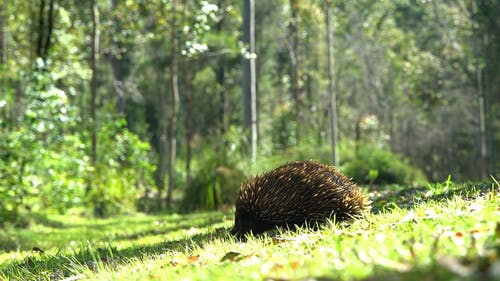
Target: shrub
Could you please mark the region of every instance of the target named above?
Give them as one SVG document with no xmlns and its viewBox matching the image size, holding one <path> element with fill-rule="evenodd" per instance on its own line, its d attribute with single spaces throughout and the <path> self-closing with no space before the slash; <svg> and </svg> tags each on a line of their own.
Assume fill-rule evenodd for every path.
<svg viewBox="0 0 500 281">
<path fill-rule="evenodd" d="M 134 208 L 135 200 L 144 189 L 153 185 L 152 174 L 155 167 L 151 164 L 151 151 L 149 143 L 143 141 L 136 135 L 125 128 L 126 122 L 123 120 L 111 121 L 115 118 L 109 116 L 109 122 L 103 122 L 105 127 L 99 130 L 98 139 L 99 144 L 97 154 L 98 158 L 90 174 L 92 187 L 87 194 L 87 202 L 93 207 L 95 216 L 106 216 L 115 214 L 125 210 Z"/>
<path fill-rule="evenodd" d="M 242 146 L 245 142 L 244 134 L 233 126 L 224 136 L 224 140 L 228 148 L 221 153 L 211 150 L 202 151 L 196 161 L 196 165 L 198 169 L 193 171 L 193 176 L 187 185 L 180 206 L 181 211 L 189 211 L 197 209 L 210 210 L 215 210 L 220 208 L 225 205 L 233 205 L 238 194 L 240 183 L 245 177 L 242 167 L 246 161 L 241 153 Z"/>
<path fill-rule="evenodd" d="M 52 85 L 52 77 L 42 71 L 35 71 L 24 77 L 23 85 L 29 85 L 24 89 L 23 114 L 18 118 L 6 118 L 0 122 L 0 202 L 0 225 L 6 222 L 22 225 L 19 221 L 24 221 L 22 211 L 36 212 L 48 208 L 63 211 L 71 206 L 82 197 L 83 183 L 82 178 L 85 174 L 86 161 L 82 160 L 85 156 L 81 140 L 77 134 L 73 134 L 77 121 L 75 110 L 68 102 L 68 98 L 64 92 Z M 8 109 L 12 105 L 12 101 L 7 100 L 0 100 L 0 104 Z"/>
<path fill-rule="evenodd" d="M 341 169 L 347 176 L 352 177 L 356 183 L 365 184 L 392 184 L 413 185 L 422 184 L 427 181 L 422 171 L 418 168 L 411 165 L 407 159 L 398 154 L 392 152 L 386 148 L 374 148 L 373 146 L 364 144 L 358 144 L 357 148 L 350 150 L 350 155 L 346 155 L 345 162 Z"/>
<path fill-rule="evenodd" d="M 232 162 L 224 162 L 214 153 L 200 161 L 201 169 L 196 172 L 188 184 L 183 197 L 180 208 L 183 212 L 197 209 L 210 210 L 215 210 L 224 205 L 229 205 L 234 203 L 238 194 L 239 186 L 241 182 L 245 177 L 243 171 L 237 167 L 236 163 Z"/>
</svg>

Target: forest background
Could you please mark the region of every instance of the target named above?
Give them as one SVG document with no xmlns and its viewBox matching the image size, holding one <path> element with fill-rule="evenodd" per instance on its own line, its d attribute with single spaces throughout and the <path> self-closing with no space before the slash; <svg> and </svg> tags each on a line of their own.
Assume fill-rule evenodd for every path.
<svg viewBox="0 0 500 281">
<path fill-rule="evenodd" d="M 215 209 L 230 207 L 244 178 L 286 162 L 298 159 L 312 159 L 336 165 L 357 183 L 373 186 L 396 184 L 416 186 L 450 177 L 458 181 L 477 181 L 499 176 L 500 138 L 500 3 L 492 0 L 432 0 L 336 1 L 294 0 L 252 1 L 219 0 L 215 1 L 35 0 L 26 1 L 0 0 L 0 202 L 0 223 L 23 225 L 27 213 L 63 211 L 77 207 L 100 217 L 134 209 L 141 211 Z"/>
</svg>

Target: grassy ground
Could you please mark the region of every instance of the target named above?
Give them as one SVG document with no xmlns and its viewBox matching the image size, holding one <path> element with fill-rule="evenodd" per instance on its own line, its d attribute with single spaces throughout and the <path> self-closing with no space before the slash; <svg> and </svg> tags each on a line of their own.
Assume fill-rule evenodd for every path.
<svg viewBox="0 0 500 281">
<path fill-rule="evenodd" d="M 0 236 L 0 280 L 241 280 L 500 280 L 500 197 L 498 184 L 490 183 L 479 185 L 457 185 L 447 182 L 418 189 L 405 189 L 389 187 L 370 192 L 374 208 L 365 218 L 341 225 L 330 224 L 318 231 L 276 232 L 263 237 L 249 238 L 246 242 L 236 241 L 226 232 L 232 224 L 233 215 L 218 212 L 183 215 L 146 215 L 136 214 L 101 220 L 91 220 L 74 216 L 51 216 L 47 219 L 42 219 L 25 230 L 7 228 Z"/>
</svg>

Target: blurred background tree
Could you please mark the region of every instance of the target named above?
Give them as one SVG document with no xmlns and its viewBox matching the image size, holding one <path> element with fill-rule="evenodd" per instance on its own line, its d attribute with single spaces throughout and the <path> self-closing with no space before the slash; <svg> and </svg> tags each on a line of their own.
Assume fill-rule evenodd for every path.
<svg viewBox="0 0 500 281">
<path fill-rule="evenodd" d="M 219 209 L 232 205 L 240 181 L 245 177 L 295 159 L 314 159 L 332 164 L 331 93 L 336 92 L 339 168 L 358 182 L 372 186 L 396 183 L 414 185 L 446 179 L 450 174 L 456 180 L 481 180 L 499 176 L 500 110 L 500 5 L 494 1 L 462 0 L 448 1 L 392 0 L 374 2 L 362 0 L 344 1 L 280 0 L 255 3 L 254 14 L 255 49 L 249 52 L 249 43 L 243 40 L 244 0 L 182 0 L 157 3 L 153 1 L 95 0 L 73 1 L 40 0 L 28 2 L 0 0 L 0 218 L 5 222 L 26 224 L 25 215 L 35 212 L 63 212 L 76 209 L 102 216 L 133 209 L 156 211 L 171 205 L 170 210 Z M 255 138 L 248 138 L 242 112 L 252 112 L 252 104 L 244 101 L 242 62 L 250 57 L 255 61 Z M 328 58 L 329 34 L 335 45 L 333 57 Z M 332 14 L 331 33 L 328 32 L 327 12 Z M 336 63 L 329 71 L 329 59 Z"/>
</svg>

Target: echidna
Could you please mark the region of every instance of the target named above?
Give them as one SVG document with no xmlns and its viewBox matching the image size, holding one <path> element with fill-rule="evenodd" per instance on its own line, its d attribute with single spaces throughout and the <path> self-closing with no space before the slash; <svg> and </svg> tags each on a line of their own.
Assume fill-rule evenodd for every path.
<svg viewBox="0 0 500 281">
<path fill-rule="evenodd" d="M 288 227 L 308 225 L 315 226 L 325 222 L 329 219 L 340 221 L 359 216 L 367 207 L 367 199 L 360 189 L 349 179 L 331 166 L 311 161 L 296 161 L 279 167 L 271 171 L 250 179 L 242 183 L 236 203 L 235 224 L 230 233 L 242 236 L 249 232 L 257 234 L 279 227 Z"/>
</svg>

